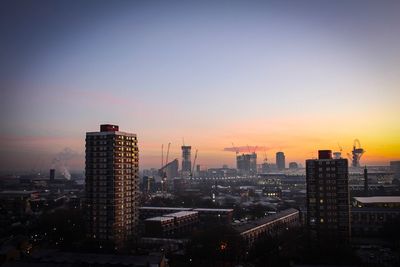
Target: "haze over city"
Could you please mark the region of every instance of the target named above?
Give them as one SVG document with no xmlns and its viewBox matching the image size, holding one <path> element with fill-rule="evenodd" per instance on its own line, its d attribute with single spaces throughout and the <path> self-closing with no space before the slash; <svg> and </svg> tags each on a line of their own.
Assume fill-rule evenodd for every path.
<svg viewBox="0 0 400 267">
<path fill-rule="evenodd" d="M 97 131 L 100 123 L 112 123 L 138 135 L 141 168 L 160 167 L 161 144 L 171 143 L 171 158 L 180 158 L 182 141 L 199 150 L 198 163 L 208 167 L 235 165 L 235 154 L 223 150 L 234 145 L 263 147 L 273 163 L 276 151 L 284 151 L 288 160 L 304 164 L 305 159 L 315 157 L 318 148 L 338 150 L 341 145 L 345 154 L 351 151 L 354 139 L 359 139 L 366 152 L 361 164 L 388 165 L 388 161 L 400 158 L 400 89 L 400 6 L 398 1 L 351 1 L 324 3 L 317 1 L 262 1 L 150 2 L 140 1 L 130 2 L 92 1 L 69 3 L 65 1 L 44 1 L 42 6 L 31 1 L 2 1 L 0 30 L 2 34 L 0 67 L 1 91 L 0 105 L 2 118 L 0 170 L 48 169 L 57 155 L 66 149 L 72 153 L 68 163 L 72 170 L 84 169 L 84 152 L 85 132 Z"/>
<path fill-rule="evenodd" d="M 0 267 L 127 267 L 307 267 L 399 267 L 400 261 L 400 1 L 396 0 L 222 0 L 218 1 L 2 0 L 0 9 Z"/>
</svg>

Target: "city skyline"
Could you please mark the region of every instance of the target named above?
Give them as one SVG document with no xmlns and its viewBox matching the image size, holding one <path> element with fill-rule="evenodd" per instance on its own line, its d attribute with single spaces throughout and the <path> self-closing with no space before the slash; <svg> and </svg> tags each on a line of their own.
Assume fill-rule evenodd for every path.
<svg viewBox="0 0 400 267">
<path fill-rule="evenodd" d="M 388 1 L 384 5 L 368 1 L 362 4 L 353 1 L 332 5 L 306 0 L 302 6 L 287 2 L 224 2 L 209 4 L 176 2 L 151 4 L 122 2 L 118 5 L 105 2 L 72 4 L 49 1 L 45 8 L 21 1 L 16 3 L 6 1 L 1 4 L 1 32 L 4 39 L 1 51 L 0 76 L 2 83 L 0 104 L 2 116 L 0 170 L 50 169 L 54 158 L 66 148 L 70 149 L 69 167 L 74 170 L 84 170 L 84 137 L 86 131 L 96 131 L 99 124 L 112 123 L 137 134 L 140 151 L 140 168 L 161 167 L 161 145 L 171 143 L 170 159 L 181 158 L 182 137 L 198 154 L 197 163 L 206 167 L 235 166 L 235 153 L 223 150 L 233 145 L 266 147 L 270 162 L 274 162 L 275 152 L 284 151 L 287 163 L 294 161 L 302 164 L 320 148 L 336 151 L 342 145 L 344 154 L 351 151 L 354 139 L 359 139 L 366 152 L 361 161 L 362 165 L 389 165 L 389 161 L 400 159 L 400 105 L 400 52 L 400 32 L 399 3 Z M 259 164 L 265 153 L 260 151 Z"/>
</svg>

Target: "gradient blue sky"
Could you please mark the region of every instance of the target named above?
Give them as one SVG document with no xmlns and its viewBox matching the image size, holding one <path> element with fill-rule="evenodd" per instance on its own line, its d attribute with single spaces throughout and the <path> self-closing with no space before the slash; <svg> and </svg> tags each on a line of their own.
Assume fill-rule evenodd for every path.
<svg viewBox="0 0 400 267">
<path fill-rule="evenodd" d="M 285 150 L 288 160 L 302 162 L 319 148 L 336 149 L 338 142 L 349 152 L 354 138 L 359 138 L 366 150 L 365 163 L 386 165 L 389 160 L 400 158 L 400 15 L 400 1 L 197 1 L 73 1 L 1 1 L 0 29 L 3 40 L 0 44 L 1 113 L 2 119 L 0 169 L 48 168 L 52 158 L 67 146 L 77 153 L 69 164 L 75 169 L 83 168 L 84 132 L 97 130 L 100 123 L 118 123 L 121 129 L 138 133 L 141 152 L 141 167 L 158 167 L 161 143 L 172 142 L 172 157 L 179 157 L 179 148 L 183 136 L 187 143 L 199 149 L 199 163 L 209 167 L 234 163 L 234 154 L 222 150 L 233 142 L 237 145 L 266 145 L 270 158 L 278 150 Z"/>
</svg>

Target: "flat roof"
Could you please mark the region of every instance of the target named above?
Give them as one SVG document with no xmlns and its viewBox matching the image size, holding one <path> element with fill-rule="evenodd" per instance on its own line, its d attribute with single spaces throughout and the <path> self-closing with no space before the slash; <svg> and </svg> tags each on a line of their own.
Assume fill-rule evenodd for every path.
<svg viewBox="0 0 400 267">
<path fill-rule="evenodd" d="M 150 207 L 144 206 L 146 207 L 139 207 L 139 209 L 143 209 L 144 211 L 144 209 L 153 210 L 175 210 L 184 211 L 188 211 L 192 210 L 191 208 L 175 207 Z"/>
<path fill-rule="evenodd" d="M 174 219 L 171 217 L 157 216 L 158 217 L 154 217 L 146 219 L 145 221 L 169 221 Z"/>
<path fill-rule="evenodd" d="M 180 212 L 172 213 L 164 215 L 166 217 L 182 217 L 192 215 L 198 214 L 198 212 L 196 211 L 178 211 Z"/>
<path fill-rule="evenodd" d="M 233 212 L 233 209 L 221 209 L 205 208 L 197 208 L 192 210 L 196 211 L 200 211 L 199 212 L 203 211 L 218 212 Z"/>
<path fill-rule="evenodd" d="M 238 225 L 235 225 L 234 228 L 241 234 L 259 227 L 264 226 L 264 225 L 269 223 L 283 218 L 290 215 L 293 215 L 300 212 L 296 209 L 291 208 L 279 212 L 269 216 L 253 221 L 252 221 Z"/>
<path fill-rule="evenodd" d="M 366 204 L 377 203 L 400 203 L 400 196 L 375 196 L 371 197 L 354 197 L 355 200 L 362 203 Z"/>
<path fill-rule="evenodd" d="M 138 136 L 134 133 L 131 133 L 119 131 L 103 131 L 101 132 L 86 132 L 86 135 L 89 136 L 93 136 L 110 135 L 120 135 L 132 137 L 136 137 Z"/>
</svg>

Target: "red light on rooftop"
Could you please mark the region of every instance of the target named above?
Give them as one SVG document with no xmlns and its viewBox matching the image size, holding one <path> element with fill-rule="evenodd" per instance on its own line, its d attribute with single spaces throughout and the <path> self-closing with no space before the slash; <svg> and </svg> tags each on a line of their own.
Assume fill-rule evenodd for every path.
<svg viewBox="0 0 400 267">
<path fill-rule="evenodd" d="M 318 153 L 318 158 L 321 159 L 332 159 L 332 151 L 330 150 L 319 150 Z"/>
</svg>

